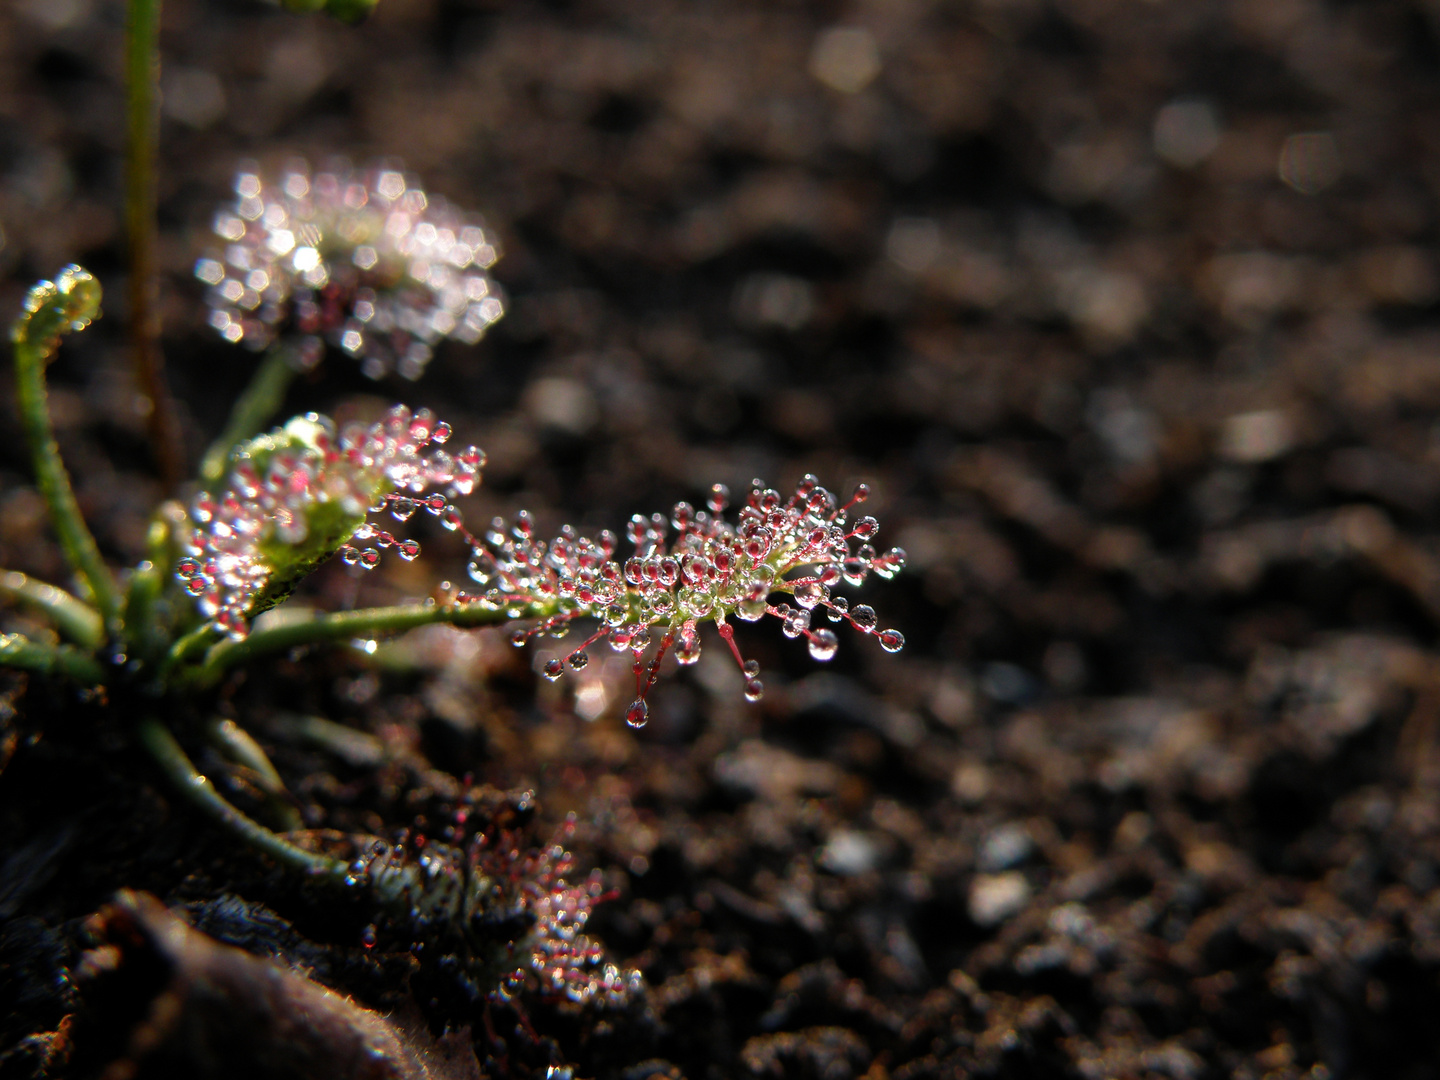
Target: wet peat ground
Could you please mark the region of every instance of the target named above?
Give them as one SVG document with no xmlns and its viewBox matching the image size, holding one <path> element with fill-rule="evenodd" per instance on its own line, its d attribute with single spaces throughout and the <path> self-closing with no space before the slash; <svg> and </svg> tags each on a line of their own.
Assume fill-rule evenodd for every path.
<svg viewBox="0 0 1440 1080">
<path fill-rule="evenodd" d="M 446 347 L 420 383 L 370 383 L 338 357 L 292 394 L 293 407 L 361 411 L 394 398 L 434 408 L 492 460 L 469 520 L 528 506 L 543 525 L 608 526 L 758 475 L 783 488 L 810 471 L 838 490 L 869 481 L 883 541 L 908 549 L 907 573 L 857 593 L 909 639 L 896 656 L 851 633 L 828 666 L 766 626 L 740 630 L 768 685 L 756 706 L 713 635 L 698 666 L 661 680 L 645 730 L 622 724 L 627 670 L 613 660 L 551 685 L 497 632 L 419 634 L 378 667 L 336 649 L 259 666 L 217 704 L 265 744 L 314 827 L 376 833 L 414 825 L 462 783 L 536 793 L 539 836 L 576 811 L 572 850 L 619 893 L 590 924 L 616 961 L 642 970 L 647 992 L 615 1013 L 528 1004 L 465 1017 L 487 1074 L 627 1077 L 1206 1077 L 1418 1080 L 1440 1074 L 1440 676 L 1431 653 L 1440 617 L 1440 139 L 1440 9 L 1421 1 L 963 0 L 956 4 L 529 3 L 387 0 L 360 30 L 247 3 L 176 1 L 167 10 L 161 211 L 167 357 L 193 455 L 217 429 L 253 360 L 209 336 L 192 266 L 238 161 L 396 157 L 451 201 L 481 210 L 502 237 L 510 313 L 478 348 Z M 374 1008 L 403 1013 L 417 979 L 403 952 L 364 952 L 355 920 L 297 898 L 156 784 L 117 711 L 11 678 L 0 728 L 0 1076 L 42 1076 L 44 1037 L 78 1009 L 114 1035 L 142 1022 L 143 971 L 132 999 L 87 1000 L 74 981 L 88 917 L 123 887 L 151 891 L 210 934 L 274 956 Z M 141 558 L 146 514 L 160 497 L 122 347 L 120 11 L 100 0 L 17 0 L 0 11 L 0 307 L 14 313 L 27 284 L 77 259 L 103 278 L 109 317 L 70 344 L 52 371 L 60 439 L 101 546 L 119 564 Z M 0 449 L 0 566 L 64 580 L 14 427 Z M 464 568 L 452 536 L 418 526 L 426 554 L 359 580 L 337 565 L 317 575 L 310 601 L 337 607 L 421 595 Z M 361 734 L 322 751 L 296 737 L 295 712 L 348 724 Z M 92 1049 L 54 1074 L 98 1075 L 105 1052 Z"/>
</svg>

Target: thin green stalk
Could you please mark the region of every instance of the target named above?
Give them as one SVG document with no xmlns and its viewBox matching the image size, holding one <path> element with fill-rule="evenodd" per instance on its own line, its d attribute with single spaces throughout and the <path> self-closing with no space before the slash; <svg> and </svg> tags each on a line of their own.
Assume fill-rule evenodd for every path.
<svg viewBox="0 0 1440 1080">
<path fill-rule="evenodd" d="M 104 626 L 99 612 L 64 590 L 16 571 L 0 571 L 0 598 L 4 598 L 41 612 L 50 618 L 62 635 L 72 642 L 92 651 L 98 648 L 104 639 Z"/>
<path fill-rule="evenodd" d="M 174 670 L 188 662 L 204 654 L 216 638 L 217 632 L 212 624 L 207 622 L 174 642 L 162 662 L 157 673 L 161 682 L 165 681 Z"/>
<path fill-rule="evenodd" d="M 54 436 L 45 387 L 45 367 L 64 333 L 82 328 L 98 315 L 101 293 L 98 282 L 85 270 L 72 265 L 59 274 L 54 282 L 41 282 L 28 293 L 24 312 L 12 329 L 18 405 L 39 488 L 63 551 L 71 567 L 85 582 L 110 636 L 118 634 L 120 605 L 117 588 L 79 509 Z"/>
<path fill-rule="evenodd" d="M 272 823 L 287 831 L 303 828 L 303 822 L 280 775 L 259 743 L 243 728 L 230 719 L 214 717 L 205 726 L 205 736 L 212 746 L 233 763 L 248 771 L 251 779 L 266 797 L 266 807 Z"/>
<path fill-rule="evenodd" d="M 45 675 L 62 677 L 86 686 L 99 686 L 107 681 L 107 669 L 90 654 L 66 645 L 54 646 L 31 640 L 19 634 L 2 634 L 0 638 L 0 667 L 8 667 Z"/>
<path fill-rule="evenodd" d="M 133 653 L 149 662 L 158 659 L 170 645 L 168 634 L 159 621 L 162 612 L 157 610 L 166 585 L 173 580 L 180 553 L 177 538 L 184 526 L 186 519 L 184 508 L 176 501 L 163 502 L 152 518 L 147 535 L 148 558 L 140 563 L 131 575 L 125 600 L 124 619 L 127 644 Z"/>
<path fill-rule="evenodd" d="M 181 481 L 183 453 L 172 402 L 163 379 L 163 355 L 159 344 L 160 322 L 156 260 L 156 164 L 159 129 L 159 86 L 160 58 L 158 36 L 162 0 L 129 0 L 126 31 L 127 133 L 125 211 L 129 250 L 129 292 L 132 359 L 139 387 L 151 403 L 149 431 L 153 452 L 164 481 L 172 488 Z"/>
<path fill-rule="evenodd" d="M 252 848 L 268 856 L 284 867 L 339 882 L 343 880 L 348 870 L 344 862 L 300 848 L 260 825 L 235 807 L 223 797 L 208 778 L 200 774 L 169 730 L 152 716 L 140 721 L 138 733 L 142 743 L 176 791 L 223 828 Z"/>
<path fill-rule="evenodd" d="M 513 615 L 510 610 L 477 603 L 461 605 L 408 605 L 319 614 L 286 621 L 256 630 L 242 640 L 220 642 L 211 649 L 201 664 L 182 677 L 196 688 L 213 685 L 228 671 L 263 655 L 319 642 L 363 638 L 441 623 L 464 628 L 503 624 L 518 618 L 541 617 L 550 613 L 537 605 L 529 605 Z"/>
<path fill-rule="evenodd" d="M 202 460 L 200 471 L 201 482 L 209 486 L 224 480 L 232 454 L 237 445 L 259 433 L 280 410 L 290 384 L 298 373 L 293 361 L 293 350 L 278 342 L 266 352 L 245 390 L 233 406 L 224 432 L 213 442 Z"/>
</svg>

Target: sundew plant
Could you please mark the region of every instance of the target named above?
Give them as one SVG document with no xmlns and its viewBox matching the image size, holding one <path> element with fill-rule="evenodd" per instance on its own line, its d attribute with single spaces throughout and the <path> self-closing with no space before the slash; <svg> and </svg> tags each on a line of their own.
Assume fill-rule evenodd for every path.
<svg viewBox="0 0 1440 1080">
<path fill-rule="evenodd" d="M 181 501 L 165 501 L 152 515 L 146 559 L 121 571 L 105 562 L 80 512 L 54 438 L 44 374 L 64 335 L 83 330 L 100 312 L 100 286 L 75 265 L 32 288 L 12 332 L 19 408 L 36 481 L 74 580 L 70 588 L 0 572 L 0 598 L 43 616 L 52 633 L 0 636 L 0 664 L 75 687 L 117 713 L 174 792 L 305 888 L 366 906 L 374 918 L 367 935 L 434 942 L 470 998 L 483 1001 L 524 990 L 577 1002 L 623 1002 L 639 988 L 638 976 L 610 964 L 582 932 L 591 910 L 606 894 L 597 874 L 579 879 L 561 841 L 533 848 L 500 816 L 463 807 L 442 840 L 410 843 L 301 829 L 277 771 L 242 724 L 214 721 L 214 700 L 232 674 L 300 646 L 374 638 L 440 622 L 460 628 L 502 626 L 519 649 L 538 637 L 573 638 L 567 657 L 543 664 L 547 679 L 585 667 L 596 649 L 629 656 L 635 686 L 623 718 L 635 728 L 647 723 L 650 691 L 669 665 L 694 665 L 707 638 L 730 654 L 749 701 L 764 694 L 759 666 L 740 652 L 735 623 L 768 621 L 822 662 L 834 657 L 847 628 L 897 652 L 904 638 L 844 591 L 901 571 L 905 553 L 875 546 L 880 523 L 863 512 L 867 486 L 839 495 L 808 474 L 786 491 L 758 479 L 738 497 L 717 483 L 697 507 L 685 501 L 588 536 L 568 526 L 545 539 L 526 510 L 483 523 L 466 522 L 465 501 L 482 482 L 487 456 L 440 417 L 398 403 L 374 421 L 344 423 L 313 412 L 274 425 L 291 379 L 329 354 L 351 357 L 373 378 L 419 379 L 444 339 L 475 345 L 504 312 L 505 298 L 490 274 L 500 247 L 485 221 L 434 196 L 397 166 L 309 168 L 298 161 L 273 178 L 243 167 L 231 202 L 216 211 L 213 248 L 196 254 L 212 327 L 226 342 L 261 353 L 253 378 Z M 404 523 L 427 514 L 461 538 L 469 553 L 462 567 L 434 567 L 435 578 L 461 581 L 415 604 L 325 612 L 281 606 L 306 577 L 332 558 L 364 571 L 388 558 L 422 558 Z M 194 765 L 185 747 L 202 741 L 245 770 L 269 801 L 260 821 L 236 808 Z"/>
</svg>

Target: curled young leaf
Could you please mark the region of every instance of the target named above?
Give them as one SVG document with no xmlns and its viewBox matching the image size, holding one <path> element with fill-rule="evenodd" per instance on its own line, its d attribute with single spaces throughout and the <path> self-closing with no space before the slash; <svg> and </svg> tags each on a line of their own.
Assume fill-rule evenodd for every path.
<svg viewBox="0 0 1440 1080">
<path fill-rule="evenodd" d="M 82 330 L 100 314 L 101 289 L 97 280 L 81 267 L 72 264 L 60 272 L 53 281 L 40 281 L 27 293 L 21 317 L 12 326 L 11 337 L 16 347 L 37 351 L 47 360 L 53 355 L 62 334 Z"/>
</svg>

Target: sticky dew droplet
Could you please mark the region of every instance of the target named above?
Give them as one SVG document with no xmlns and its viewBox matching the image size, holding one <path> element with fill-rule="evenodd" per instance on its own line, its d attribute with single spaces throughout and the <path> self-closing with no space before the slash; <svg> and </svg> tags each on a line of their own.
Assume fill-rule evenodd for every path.
<svg viewBox="0 0 1440 1080">
<path fill-rule="evenodd" d="M 881 632 L 878 636 L 881 647 L 886 651 L 892 653 L 900 651 L 904 645 L 904 635 L 896 629 L 888 629 Z"/>
<path fill-rule="evenodd" d="M 682 635 L 676 647 L 675 654 L 677 661 L 680 665 L 687 666 L 695 664 L 699 660 L 701 653 L 701 646 L 698 634 L 692 631 L 689 635 Z"/>
<path fill-rule="evenodd" d="M 838 637 L 833 631 L 826 629 L 820 629 L 811 633 L 809 637 L 809 653 L 813 659 L 821 662 L 828 661 L 834 657 L 838 648 Z"/>
<path fill-rule="evenodd" d="M 756 622 L 763 618 L 767 610 L 766 599 L 756 599 L 748 598 L 736 604 L 735 613 L 736 617 L 747 622 Z"/>
<path fill-rule="evenodd" d="M 564 672 L 564 663 L 558 658 L 552 658 L 545 663 L 543 667 L 542 672 L 546 678 L 552 681 L 558 680 Z"/>
<path fill-rule="evenodd" d="M 795 600 L 802 608 L 811 609 L 828 600 L 829 590 L 818 581 L 804 581 L 795 585 L 793 593 Z"/>
<path fill-rule="evenodd" d="M 643 699 L 636 699 L 631 703 L 626 712 L 626 723 L 631 727 L 637 729 L 644 727 L 648 720 L 648 706 Z"/>
</svg>

